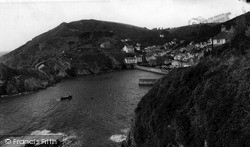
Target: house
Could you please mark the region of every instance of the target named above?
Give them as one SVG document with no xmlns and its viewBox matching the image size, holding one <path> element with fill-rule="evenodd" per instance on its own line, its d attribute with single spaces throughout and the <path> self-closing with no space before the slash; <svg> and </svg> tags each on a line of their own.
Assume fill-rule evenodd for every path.
<svg viewBox="0 0 250 147">
<path fill-rule="evenodd" d="M 140 49 L 141 45 L 141 44 L 137 43 L 135 49 L 139 51 L 142 50 Z"/>
<path fill-rule="evenodd" d="M 167 65 L 172 64 L 172 60 L 166 59 L 164 61 L 164 65 Z"/>
<path fill-rule="evenodd" d="M 186 48 L 184 47 L 182 48 L 180 48 L 179 51 L 181 52 L 185 52 L 186 50 Z"/>
<path fill-rule="evenodd" d="M 223 25 L 222 24 L 221 31 L 221 32 L 209 40 L 214 44 L 212 45 L 216 46 L 221 45 L 226 43 L 230 41 L 232 39 L 234 32 L 234 30 L 232 26 L 231 29 L 228 31 L 227 31 L 225 26 Z"/>
<path fill-rule="evenodd" d="M 128 64 L 136 64 L 137 62 L 137 58 L 135 57 L 126 57 L 124 60 L 125 63 Z"/>
<path fill-rule="evenodd" d="M 171 64 L 173 68 L 174 67 L 177 68 L 182 66 L 182 62 L 178 60 L 172 60 Z"/>
<path fill-rule="evenodd" d="M 138 55 L 136 56 L 137 62 L 138 63 L 142 63 L 143 61 L 142 57 L 144 57 L 142 55 Z"/>
<path fill-rule="evenodd" d="M 148 62 L 150 66 L 156 66 L 157 64 L 156 57 L 152 56 L 148 57 L 146 57 L 146 61 Z"/>
<path fill-rule="evenodd" d="M 167 65 L 171 64 L 173 59 L 175 59 L 173 57 L 169 55 L 165 55 L 164 58 L 164 64 Z"/>
<path fill-rule="evenodd" d="M 194 50 L 195 49 L 195 45 L 190 44 L 186 46 L 186 51 L 188 51 L 189 52 Z"/>
<path fill-rule="evenodd" d="M 181 67 L 188 67 L 194 65 L 190 62 L 184 62 L 177 60 L 172 60 L 172 64 L 171 62 L 172 67 L 178 68 Z"/>
<path fill-rule="evenodd" d="M 123 51 L 127 53 L 134 53 L 134 47 L 131 45 L 125 45 L 122 50 Z"/>
</svg>

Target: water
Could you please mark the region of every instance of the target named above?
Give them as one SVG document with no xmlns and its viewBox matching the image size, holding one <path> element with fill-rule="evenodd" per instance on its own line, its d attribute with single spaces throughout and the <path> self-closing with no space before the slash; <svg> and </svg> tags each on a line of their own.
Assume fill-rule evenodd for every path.
<svg viewBox="0 0 250 147">
<path fill-rule="evenodd" d="M 23 136 L 39 130 L 41 131 L 48 130 L 54 133 L 58 133 L 60 132 L 77 138 L 78 143 L 82 146 L 116 146 L 124 137 L 130 125 L 134 110 L 143 95 L 147 93 L 151 87 L 139 87 L 138 82 L 139 78 L 159 78 L 163 76 L 153 73 L 137 70 L 129 70 L 96 75 L 92 75 L 69 80 L 65 80 L 53 87 L 50 87 L 44 90 L 24 96 L 19 96 L 0 99 L 0 134 L 13 136 L 14 135 L 19 135 Z M 69 101 L 58 101 L 59 97 L 70 94 L 73 95 L 73 99 Z"/>
</svg>

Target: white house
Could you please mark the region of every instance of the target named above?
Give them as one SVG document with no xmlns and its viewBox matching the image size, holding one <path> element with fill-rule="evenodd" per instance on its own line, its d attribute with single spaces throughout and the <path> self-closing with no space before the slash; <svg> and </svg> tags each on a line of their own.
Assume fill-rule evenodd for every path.
<svg viewBox="0 0 250 147">
<path fill-rule="evenodd" d="M 192 63 L 188 62 L 184 62 L 177 60 L 172 60 L 172 64 L 171 62 L 172 67 L 178 68 L 179 67 L 187 67 L 192 66 Z"/>
<path fill-rule="evenodd" d="M 127 53 L 134 53 L 134 47 L 131 45 L 125 45 L 122 50 L 123 51 Z"/>
<path fill-rule="evenodd" d="M 213 43 L 214 47 L 215 46 L 224 44 L 228 42 L 232 39 L 234 31 L 233 27 L 230 27 L 232 28 L 228 31 L 224 25 L 222 25 L 221 30 L 221 32 L 209 40 Z"/>
<path fill-rule="evenodd" d="M 126 57 L 124 60 L 126 64 L 136 64 L 137 62 L 137 58 L 135 57 Z"/>
</svg>

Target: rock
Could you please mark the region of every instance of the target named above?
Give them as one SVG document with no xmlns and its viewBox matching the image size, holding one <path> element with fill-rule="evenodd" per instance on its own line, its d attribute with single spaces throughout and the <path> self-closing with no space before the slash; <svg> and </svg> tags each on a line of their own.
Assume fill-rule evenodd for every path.
<svg viewBox="0 0 250 147">
<path fill-rule="evenodd" d="M 25 78 L 24 83 L 25 91 L 33 91 L 41 89 L 44 87 L 42 83 L 33 77 L 30 78 L 26 79 Z"/>
<path fill-rule="evenodd" d="M 11 95 L 19 93 L 18 89 L 12 84 L 10 83 L 8 83 L 6 89 L 6 93 L 9 95 Z"/>
<path fill-rule="evenodd" d="M 245 146 L 249 145 L 250 139 L 250 121 L 249 112 L 244 110 L 250 103 L 249 95 L 250 83 L 250 61 L 248 61 L 243 58 L 238 58 L 225 63 L 225 60 L 208 62 L 203 62 L 194 67 L 178 69 L 172 71 L 158 82 L 140 101 L 135 111 L 135 118 L 132 130 L 133 135 L 136 146 L 203 146 Z"/>
</svg>

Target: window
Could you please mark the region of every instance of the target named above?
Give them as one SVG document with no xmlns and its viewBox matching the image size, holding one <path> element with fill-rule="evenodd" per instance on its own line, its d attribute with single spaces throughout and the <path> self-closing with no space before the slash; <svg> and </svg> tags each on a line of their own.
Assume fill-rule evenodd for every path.
<svg viewBox="0 0 250 147">
<path fill-rule="evenodd" d="M 220 43 L 220 39 L 217 39 L 217 43 Z"/>
</svg>

